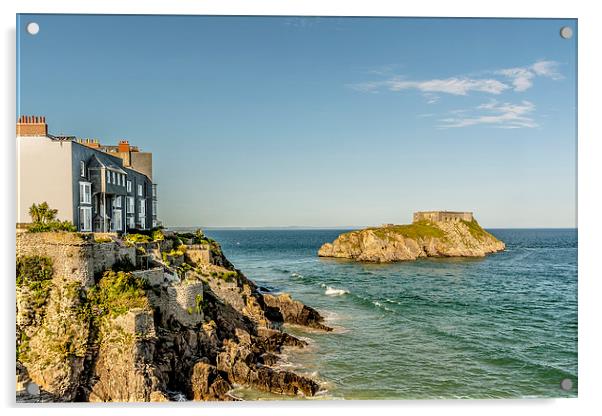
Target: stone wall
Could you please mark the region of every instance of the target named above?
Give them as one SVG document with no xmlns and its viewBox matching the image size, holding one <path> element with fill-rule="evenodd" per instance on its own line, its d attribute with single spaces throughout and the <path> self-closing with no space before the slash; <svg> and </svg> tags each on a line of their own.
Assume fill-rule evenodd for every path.
<svg viewBox="0 0 602 416">
<path fill-rule="evenodd" d="M 96 243 L 92 252 L 92 267 L 94 273 L 109 269 L 118 261 L 121 259 L 127 258 L 134 266 L 136 262 L 136 251 L 134 247 L 123 246 L 115 242 L 108 242 L 106 243 Z"/>
<path fill-rule="evenodd" d="M 202 309 L 198 310 L 203 300 L 203 282 L 185 282 L 170 285 L 163 288 L 167 293 L 163 292 L 159 295 L 155 295 L 152 291 L 147 292 L 153 307 L 158 307 L 165 320 L 172 318 L 185 326 L 193 327 L 203 322 L 204 315 Z"/>
<path fill-rule="evenodd" d="M 64 277 L 69 280 L 78 281 L 84 286 L 88 287 L 94 284 L 94 268 L 91 259 L 93 255 L 93 248 L 96 244 L 76 233 L 46 232 L 48 233 L 17 233 L 16 238 L 16 256 L 32 256 L 34 255 L 48 257 L 53 261 L 53 267 L 55 275 Z"/>
<path fill-rule="evenodd" d="M 53 262 L 54 273 L 67 279 L 80 282 L 83 286 L 88 287 L 94 284 L 94 274 L 112 267 L 117 261 L 126 256 L 135 263 L 135 248 L 122 246 L 115 242 L 101 243 L 95 243 L 91 235 L 83 235 L 78 233 L 58 232 L 32 233 L 16 233 L 16 257 L 37 255 L 50 258 Z"/>
<path fill-rule="evenodd" d="M 152 338 L 156 335 L 152 311 L 138 308 L 139 309 L 132 309 L 125 314 L 117 317 L 113 320 L 114 325 L 121 327 L 126 333 L 145 338 Z"/>
<path fill-rule="evenodd" d="M 207 245 L 196 244 L 194 245 L 187 245 L 185 256 L 186 256 L 186 260 L 194 264 L 211 264 L 211 253 Z"/>
<path fill-rule="evenodd" d="M 413 215 L 413 222 L 424 221 L 440 222 L 445 221 L 461 221 L 459 220 L 469 221 L 469 222 L 473 220 L 473 216 L 472 212 L 463 212 L 441 211 L 423 211 L 419 212 L 415 212 Z"/>
<path fill-rule="evenodd" d="M 163 267 L 158 267 L 147 270 L 137 270 L 132 272 L 132 275 L 139 277 L 143 279 L 148 282 L 152 286 L 156 286 L 160 285 L 166 281 Z"/>
</svg>

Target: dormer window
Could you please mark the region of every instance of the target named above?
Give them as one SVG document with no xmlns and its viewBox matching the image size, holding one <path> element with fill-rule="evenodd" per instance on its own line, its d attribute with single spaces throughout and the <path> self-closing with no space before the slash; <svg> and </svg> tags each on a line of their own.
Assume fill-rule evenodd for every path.
<svg viewBox="0 0 602 416">
<path fill-rule="evenodd" d="M 111 172 L 107 170 L 107 183 L 110 184 L 111 182 Z"/>
<path fill-rule="evenodd" d="M 85 177 L 86 175 L 86 168 L 85 163 L 84 161 L 80 161 L 80 175 L 81 177 Z"/>
</svg>

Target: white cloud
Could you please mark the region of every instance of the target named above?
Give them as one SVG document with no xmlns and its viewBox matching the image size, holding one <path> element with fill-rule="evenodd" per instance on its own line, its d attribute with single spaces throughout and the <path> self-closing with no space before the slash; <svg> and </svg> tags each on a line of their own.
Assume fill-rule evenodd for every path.
<svg viewBox="0 0 602 416">
<path fill-rule="evenodd" d="M 514 91 L 519 92 L 525 91 L 533 86 L 533 81 L 535 77 L 540 76 L 546 77 L 555 80 L 561 79 L 562 75 L 557 71 L 558 63 L 554 61 L 539 61 L 527 67 L 519 67 L 503 69 L 496 71 L 497 74 L 504 76 L 510 79 L 514 87 Z"/>
<path fill-rule="evenodd" d="M 554 61 L 540 60 L 529 66 L 500 69 L 486 72 L 490 76 L 483 78 L 478 78 L 463 76 L 458 77 L 438 78 L 427 80 L 409 80 L 397 76 L 379 81 L 372 81 L 349 85 L 358 91 L 375 93 L 384 90 L 395 92 L 414 89 L 426 93 L 441 93 L 453 95 L 465 96 L 472 92 L 477 92 L 498 95 L 509 89 L 519 92 L 525 91 L 532 87 L 535 77 L 545 77 L 555 80 L 561 79 L 562 75 L 557 70 L 559 64 Z M 375 74 L 389 75 L 384 71 L 374 71 Z"/>
<path fill-rule="evenodd" d="M 508 69 L 499 70 L 498 73 L 512 79 L 512 83 L 514 87 L 514 91 L 521 92 L 526 90 L 530 88 L 533 84 L 532 80 L 535 76 L 535 74 L 527 69 L 523 68 L 512 68 Z"/>
<path fill-rule="evenodd" d="M 363 92 L 376 92 L 383 88 L 393 92 L 411 89 L 415 89 L 427 93 L 445 93 L 455 95 L 466 95 L 472 91 L 483 92 L 493 94 L 499 94 L 510 87 L 509 86 L 495 79 L 481 79 L 459 78 L 451 78 L 427 80 L 423 81 L 408 81 L 394 78 L 389 80 L 362 83 L 352 85 L 353 88 Z"/>
<path fill-rule="evenodd" d="M 550 78 L 556 80 L 562 79 L 563 77 L 557 70 L 559 64 L 554 61 L 538 61 L 530 67 L 537 75 L 549 77 Z"/>
<path fill-rule="evenodd" d="M 437 103 L 440 99 L 440 97 L 433 93 L 427 92 L 423 94 L 423 96 L 428 104 L 432 104 Z"/>
<path fill-rule="evenodd" d="M 456 112 L 453 114 L 462 114 L 462 116 L 458 116 L 442 119 L 439 128 L 455 128 L 472 126 L 477 125 L 488 125 L 499 128 L 534 128 L 539 126 L 530 115 L 535 110 L 535 106 L 532 102 L 524 100 L 519 104 L 505 103 L 501 103 L 495 100 L 489 102 L 478 106 L 471 112 L 466 111 Z"/>
</svg>

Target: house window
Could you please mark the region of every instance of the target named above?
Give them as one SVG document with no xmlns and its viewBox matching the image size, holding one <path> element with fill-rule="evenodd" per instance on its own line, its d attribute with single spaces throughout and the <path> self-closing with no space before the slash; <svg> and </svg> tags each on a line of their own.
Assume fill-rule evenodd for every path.
<svg viewBox="0 0 602 416">
<path fill-rule="evenodd" d="M 146 228 L 146 224 L 145 217 L 140 217 L 139 219 L 140 225 L 141 230 Z"/>
<path fill-rule="evenodd" d="M 79 184 L 80 198 L 80 203 L 87 204 L 91 204 L 91 184 L 88 182 L 80 182 Z"/>
<path fill-rule="evenodd" d="M 80 175 L 81 177 L 85 177 L 86 175 L 86 170 L 85 163 L 84 161 L 80 161 Z"/>
<path fill-rule="evenodd" d="M 131 229 L 135 228 L 135 224 L 134 217 L 132 216 L 130 217 L 128 217 L 128 228 L 132 228 Z"/>
<path fill-rule="evenodd" d="M 122 200 L 121 196 L 116 196 L 113 201 L 113 208 L 120 208 L 122 207 L 121 198 Z"/>
<path fill-rule="evenodd" d="M 138 196 L 143 196 L 143 186 L 144 185 L 140 184 L 138 186 Z"/>
<path fill-rule="evenodd" d="M 111 172 L 107 170 L 107 183 L 110 184 L 111 182 Z"/>
<path fill-rule="evenodd" d="M 126 197 L 127 199 L 127 213 L 129 214 L 133 214 L 135 210 L 135 206 L 134 197 Z"/>
<path fill-rule="evenodd" d="M 123 227 L 122 226 L 122 213 L 121 209 L 114 209 L 111 221 L 111 225 L 112 231 L 122 231 Z"/>
<path fill-rule="evenodd" d="M 139 216 L 145 216 L 146 214 L 146 206 L 145 201 L 146 200 L 143 199 L 139 200 Z"/>
<path fill-rule="evenodd" d="M 79 227 L 80 231 L 92 231 L 92 222 L 91 207 L 80 207 L 79 210 Z"/>
<path fill-rule="evenodd" d="M 128 180 L 127 183 L 127 193 L 132 192 L 132 181 Z"/>
<path fill-rule="evenodd" d="M 119 174 L 117 174 L 117 185 L 121 186 L 121 175 Z"/>
<path fill-rule="evenodd" d="M 116 184 L 116 176 L 115 172 L 112 172 L 112 183 L 115 184 Z"/>
</svg>

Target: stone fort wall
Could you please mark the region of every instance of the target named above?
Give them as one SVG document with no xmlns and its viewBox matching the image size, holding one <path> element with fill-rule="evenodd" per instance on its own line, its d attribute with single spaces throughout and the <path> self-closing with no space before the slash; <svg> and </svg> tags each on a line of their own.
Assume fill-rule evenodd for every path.
<svg viewBox="0 0 602 416">
<path fill-rule="evenodd" d="M 135 262 L 135 248 L 122 246 L 114 242 L 100 243 L 93 242 L 92 235 L 82 235 L 77 233 L 57 232 L 29 233 L 20 231 L 16 236 L 16 256 L 31 256 L 36 255 L 50 258 L 53 263 L 54 274 L 71 280 L 80 282 L 85 288 L 94 285 L 94 274 L 112 267 L 117 261 L 126 256 Z"/>
<path fill-rule="evenodd" d="M 461 221 L 459 220 L 469 221 L 469 222 L 473 220 L 473 216 L 472 212 L 465 212 L 443 211 L 422 211 L 413 213 L 413 222 L 424 221 L 440 222 L 445 221 Z"/>
</svg>

